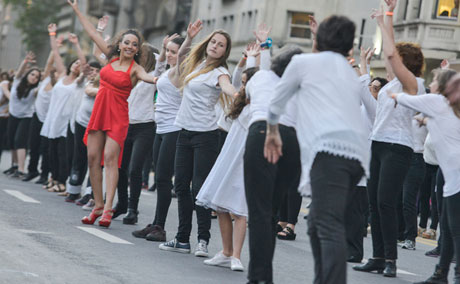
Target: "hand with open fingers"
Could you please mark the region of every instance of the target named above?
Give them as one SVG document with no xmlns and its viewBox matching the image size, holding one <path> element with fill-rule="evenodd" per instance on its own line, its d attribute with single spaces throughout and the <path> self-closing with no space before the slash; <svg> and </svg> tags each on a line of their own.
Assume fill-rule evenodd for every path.
<svg viewBox="0 0 460 284">
<path fill-rule="evenodd" d="M 67 0 L 68 4 L 75 10 L 78 10 L 78 0 Z"/>
<path fill-rule="evenodd" d="M 372 49 L 369 48 L 367 53 L 366 56 L 366 61 L 369 66 L 370 63 L 372 58 L 375 53 L 376 48 L 372 48 Z"/>
<path fill-rule="evenodd" d="M 188 26 L 187 31 L 187 36 L 191 38 L 192 39 L 202 30 L 203 26 L 201 20 L 197 19 L 193 24 L 191 22 Z"/>
<path fill-rule="evenodd" d="M 25 57 L 25 59 L 24 59 L 26 63 L 32 64 L 36 63 L 36 58 L 35 54 L 31 51 L 29 51 Z"/>
<path fill-rule="evenodd" d="M 365 49 L 364 47 L 361 47 L 360 51 L 360 55 L 361 61 L 365 60 L 370 49 L 370 48 Z"/>
<path fill-rule="evenodd" d="M 257 30 L 254 30 L 253 32 L 255 36 L 258 43 L 262 43 L 266 41 L 271 30 L 271 27 L 268 26 L 264 23 L 260 23 L 258 26 Z"/>
<path fill-rule="evenodd" d="M 260 49 L 261 49 L 259 44 L 255 43 L 253 43 L 249 48 L 247 51 L 247 56 L 256 57 L 260 54 Z"/>
<path fill-rule="evenodd" d="M 384 0 L 387 6 L 388 6 L 388 10 L 391 12 L 393 12 L 396 7 L 397 3 L 397 0 Z"/>
<path fill-rule="evenodd" d="M 174 34 L 170 36 L 168 35 L 164 37 L 163 42 L 163 46 L 165 49 L 168 43 L 176 38 L 177 38 L 180 36 L 176 33 L 174 33 Z"/>
<path fill-rule="evenodd" d="M 268 132 L 266 136 L 265 144 L 264 149 L 264 156 L 268 161 L 269 163 L 276 164 L 281 156 L 282 156 L 282 143 L 280 135 L 278 131 L 274 131 L 276 132 Z"/>
<path fill-rule="evenodd" d="M 68 38 L 69 41 L 73 44 L 78 44 L 79 42 L 78 38 L 75 34 L 71 33 L 69 33 Z"/>
<path fill-rule="evenodd" d="M 104 16 L 100 18 L 99 18 L 97 26 L 97 29 L 103 31 L 105 30 L 108 24 L 109 18 L 110 17 L 106 15 Z"/>
<path fill-rule="evenodd" d="M 51 33 L 56 33 L 57 29 L 57 27 L 55 23 L 50 23 L 48 26 L 48 32 Z"/>
<path fill-rule="evenodd" d="M 318 24 L 314 16 L 312 15 L 309 16 L 309 21 L 311 32 L 314 36 L 316 36 L 318 28 Z"/>
<path fill-rule="evenodd" d="M 384 22 L 384 18 L 383 7 L 379 8 L 381 9 L 373 9 L 371 14 L 371 18 L 374 19 L 376 19 L 379 24 L 383 24 Z"/>
<path fill-rule="evenodd" d="M 62 47 L 62 44 L 64 40 L 64 36 L 62 35 L 60 35 L 60 36 L 56 38 L 56 41 L 57 47 Z"/>
<path fill-rule="evenodd" d="M 450 66 L 450 62 L 446 59 L 444 59 L 441 63 L 440 65 L 441 69 L 448 69 Z"/>
</svg>

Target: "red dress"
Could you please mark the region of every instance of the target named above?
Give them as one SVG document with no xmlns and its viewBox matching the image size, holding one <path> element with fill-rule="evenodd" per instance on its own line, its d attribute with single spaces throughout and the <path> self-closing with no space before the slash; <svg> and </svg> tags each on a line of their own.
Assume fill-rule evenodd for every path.
<svg viewBox="0 0 460 284">
<path fill-rule="evenodd" d="M 111 63 L 120 59 L 116 58 L 100 70 L 100 84 L 90 119 L 84 137 L 83 141 L 87 146 L 87 136 L 90 131 L 102 130 L 111 138 L 119 144 L 120 148 L 118 163 L 120 169 L 122 160 L 124 144 L 127 135 L 129 123 L 128 106 L 127 100 L 133 87 L 130 76 L 130 72 L 134 63 L 134 59 L 126 72 L 113 70 Z M 105 158 L 102 156 L 102 166 Z"/>
</svg>

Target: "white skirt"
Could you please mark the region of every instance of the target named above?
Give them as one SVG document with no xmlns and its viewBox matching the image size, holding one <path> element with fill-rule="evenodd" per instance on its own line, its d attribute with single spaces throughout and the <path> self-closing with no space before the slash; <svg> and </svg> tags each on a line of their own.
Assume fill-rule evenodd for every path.
<svg viewBox="0 0 460 284">
<path fill-rule="evenodd" d="M 213 167 L 198 194 L 196 204 L 208 208 L 221 212 L 226 212 L 241 216 L 247 217 L 248 213 L 247 205 L 245 196 L 243 158 L 248 131 L 247 126 L 248 107 L 245 107 L 237 120 L 233 121 L 224 145 Z"/>
</svg>

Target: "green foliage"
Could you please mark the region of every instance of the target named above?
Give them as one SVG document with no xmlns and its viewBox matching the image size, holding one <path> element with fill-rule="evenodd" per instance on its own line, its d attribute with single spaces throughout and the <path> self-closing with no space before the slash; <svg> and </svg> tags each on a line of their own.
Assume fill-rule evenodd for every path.
<svg viewBox="0 0 460 284">
<path fill-rule="evenodd" d="M 2 0 L 5 5 L 11 4 L 14 10 L 18 12 L 18 18 L 15 23 L 15 25 L 22 33 L 23 37 L 23 41 L 29 51 L 38 51 L 42 45 L 47 44 L 49 39 L 47 29 L 47 25 L 52 22 L 56 22 L 58 13 L 61 7 L 59 1 L 53 0 Z"/>
</svg>

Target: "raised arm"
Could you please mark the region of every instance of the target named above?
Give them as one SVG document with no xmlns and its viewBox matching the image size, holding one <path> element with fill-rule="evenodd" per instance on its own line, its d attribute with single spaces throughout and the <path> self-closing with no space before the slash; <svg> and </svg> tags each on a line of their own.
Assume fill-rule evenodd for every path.
<svg viewBox="0 0 460 284">
<path fill-rule="evenodd" d="M 50 51 L 46 64 L 42 78 L 41 78 L 42 80 L 46 78 L 50 75 L 50 72 L 53 67 L 54 59 L 54 55 L 52 51 Z"/>
<path fill-rule="evenodd" d="M 375 50 L 375 48 L 371 49 L 372 48 L 363 49 L 365 48 L 361 47 L 360 60 L 360 71 L 361 75 L 369 74 L 370 64 L 371 59 L 374 54 Z"/>
<path fill-rule="evenodd" d="M 74 11 L 83 27 L 90 37 L 104 54 L 107 56 L 109 55 L 110 51 L 108 44 L 106 43 L 101 35 L 96 29 L 90 21 L 83 15 L 79 9 L 78 4 L 78 0 L 69 0 L 67 1 Z"/>
<path fill-rule="evenodd" d="M 442 109 L 444 104 L 445 104 L 443 96 L 436 94 L 426 94 L 418 96 L 410 96 L 404 93 L 396 94 L 394 93 L 389 95 L 398 103 L 406 107 L 422 113 L 430 117 L 436 116 Z"/>
<path fill-rule="evenodd" d="M 247 62 L 246 64 L 247 68 L 257 67 L 258 66 L 256 58 L 260 55 L 260 45 L 257 43 L 251 43 L 253 44 L 249 44 L 247 51 L 248 59 L 247 57 Z"/>
<path fill-rule="evenodd" d="M 233 73 L 232 76 L 232 85 L 236 88 L 234 89 L 239 89 L 241 86 L 242 73 L 245 67 L 246 67 L 247 55 L 246 51 L 247 50 L 243 51 L 243 55 L 235 68 Z"/>
<path fill-rule="evenodd" d="M 7 97 L 9 101 L 10 97 L 10 92 L 8 88 L 8 82 L 6 81 L 0 83 L 0 87 L 2 91 L 6 98 Z"/>
<path fill-rule="evenodd" d="M 162 49 L 160 53 L 157 61 L 163 62 L 166 61 L 166 51 L 168 43 L 176 38 L 177 38 L 180 36 L 176 33 L 174 33 L 174 34 L 170 36 L 168 35 L 165 36 L 162 43 Z"/>
<path fill-rule="evenodd" d="M 268 26 L 264 23 L 260 23 L 258 27 L 254 32 L 254 34 L 256 38 L 256 42 L 260 45 L 265 43 L 265 47 L 261 48 L 260 57 L 260 69 L 263 70 L 269 70 L 271 62 L 270 63 L 271 58 L 270 53 L 270 47 L 271 46 L 267 46 L 269 37 L 269 34 L 272 28 Z M 271 45 L 271 39 L 270 41 L 270 45 Z"/>
<path fill-rule="evenodd" d="M 51 47 L 54 57 L 54 64 L 56 69 L 57 75 L 58 79 L 59 78 L 66 75 L 66 68 L 64 64 L 63 60 L 59 52 L 58 44 L 56 40 L 56 33 L 57 29 L 56 24 L 52 23 L 48 25 L 48 30 L 50 38 L 50 43 Z"/>
<path fill-rule="evenodd" d="M 100 34 L 101 37 L 103 37 L 105 42 L 108 43 L 110 38 L 110 36 L 109 35 L 103 36 L 103 33 L 106 28 L 108 24 L 109 18 L 109 16 L 104 16 L 100 18 L 99 18 L 97 27 L 96 31 Z M 107 64 L 107 59 L 106 57 L 98 47 L 96 43 L 93 44 L 93 49 L 92 54 L 101 65 L 104 66 Z"/>
<path fill-rule="evenodd" d="M 80 46 L 78 38 L 75 34 L 71 33 L 70 33 L 68 37 L 69 41 L 73 44 L 77 52 L 78 57 L 80 61 L 81 66 L 84 66 L 86 63 L 86 59 L 85 55 L 82 50 Z"/>
<path fill-rule="evenodd" d="M 187 35 L 178 52 L 178 61 L 176 65 L 177 70 L 177 74 L 181 75 L 181 67 L 182 63 L 184 60 L 190 49 L 193 38 L 202 30 L 203 26 L 202 27 L 202 23 L 198 18 L 193 24 L 189 23 L 187 30 Z"/>
<path fill-rule="evenodd" d="M 317 53 L 315 52 L 319 52 L 316 49 L 316 36 L 318 28 L 318 24 L 314 16 L 311 15 L 309 18 L 309 21 L 312 38 L 312 52 Z"/>
<path fill-rule="evenodd" d="M 32 52 L 28 52 L 18 68 L 15 77 L 16 78 L 18 79 L 22 77 L 26 71 L 29 64 L 32 64 L 36 62 L 35 58 L 35 54 Z"/>
<path fill-rule="evenodd" d="M 386 13 L 385 14 L 385 26 L 388 32 L 389 32 L 390 38 L 392 38 L 393 42 L 395 42 L 394 38 L 393 17 L 394 10 L 396 6 L 396 0 L 385 0 L 386 3 L 388 8 L 388 12 Z M 395 78 L 395 75 L 392 67 L 387 57 L 384 57 L 384 61 L 386 70 L 387 71 L 388 79 L 391 80 Z"/>
</svg>

